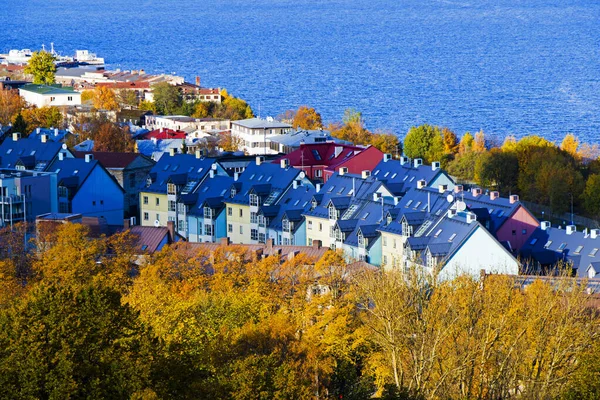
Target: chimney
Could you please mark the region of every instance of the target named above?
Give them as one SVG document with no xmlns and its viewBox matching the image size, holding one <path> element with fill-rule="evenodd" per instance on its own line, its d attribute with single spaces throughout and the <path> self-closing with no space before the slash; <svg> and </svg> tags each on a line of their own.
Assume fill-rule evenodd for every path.
<svg viewBox="0 0 600 400">
<path fill-rule="evenodd" d="M 226 246 L 230 245 L 230 241 L 229 237 L 222 237 L 220 241 L 220 245 L 225 246 Z"/>
<path fill-rule="evenodd" d="M 600 237 L 600 229 L 591 229 L 590 232 L 590 238 L 592 239 L 596 239 L 599 235 Z"/>
<path fill-rule="evenodd" d="M 12 138 L 13 136 L 13 141 L 19 141 L 17 140 L 21 139 L 21 133 L 17 132 L 14 132 Z"/>
<path fill-rule="evenodd" d="M 217 171 L 218 166 L 217 163 L 213 163 L 211 166 L 211 169 L 215 171 Z"/>
<path fill-rule="evenodd" d="M 272 238 L 268 238 L 265 243 L 267 251 L 270 253 L 273 248 L 274 243 L 274 239 Z"/>
<path fill-rule="evenodd" d="M 322 241 L 320 240 L 313 240 L 313 248 L 318 249 L 320 249 L 322 246 Z"/>
<path fill-rule="evenodd" d="M 459 193 L 463 191 L 463 185 L 456 185 L 454 189 L 455 194 L 456 193 Z"/>
<path fill-rule="evenodd" d="M 408 164 L 409 162 L 409 161 L 408 157 L 405 156 L 401 156 L 400 159 L 400 164 L 403 165 Z"/>
<path fill-rule="evenodd" d="M 440 165 L 441 165 L 439 161 L 433 161 L 431 165 L 432 171 L 438 171 L 436 170 L 440 169 Z"/>
<path fill-rule="evenodd" d="M 195 82 L 196 86 L 201 86 L 201 81 L 200 76 L 196 76 L 195 78 Z"/>
<path fill-rule="evenodd" d="M 170 148 L 169 151 L 170 156 L 175 156 L 177 152 L 177 149 L 175 148 Z"/>
<path fill-rule="evenodd" d="M 265 160 L 266 159 L 262 156 L 257 156 L 256 159 L 256 164 L 257 166 L 262 164 Z"/>
<path fill-rule="evenodd" d="M 367 178 L 371 175 L 371 171 L 367 170 L 363 170 L 362 173 L 362 178 L 365 179 Z"/>
<path fill-rule="evenodd" d="M 438 189 L 439 193 L 443 193 L 447 191 L 448 189 L 448 185 L 444 184 L 440 184 L 438 187 Z"/>
<path fill-rule="evenodd" d="M 175 240 L 175 225 L 174 221 L 168 221 L 167 224 L 167 228 L 170 234 L 172 242 L 173 241 Z"/>
<path fill-rule="evenodd" d="M 287 159 L 281 159 L 280 161 L 280 165 L 282 169 L 285 169 L 289 167 L 289 160 Z"/>
<path fill-rule="evenodd" d="M 215 172 L 212 168 L 209 172 L 209 174 L 210 178 L 214 178 L 215 176 Z"/>
<path fill-rule="evenodd" d="M 348 168 L 346 167 L 340 167 L 339 170 L 339 175 L 343 175 L 347 173 L 348 173 Z"/>
<path fill-rule="evenodd" d="M 448 218 L 454 218 L 452 217 L 456 216 L 457 211 L 455 209 L 451 209 L 449 210 L 448 210 L 447 214 Z"/>
<path fill-rule="evenodd" d="M 202 154 L 201 150 L 197 150 L 196 149 L 195 154 L 196 159 L 198 159 L 202 158 Z"/>
<path fill-rule="evenodd" d="M 164 127 L 161 127 L 160 129 L 160 133 L 163 133 L 164 131 Z"/>
<path fill-rule="evenodd" d="M 549 221 L 542 221 L 541 224 L 541 229 L 544 231 L 549 230 L 551 226 L 551 222 Z"/>
<path fill-rule="evenodd" d="M 92 161 L 93 159 L 93 155 L 91 154 L 85 154 L 85 162 L 88 163 Z"/>
<path fill-rule="evenodd" d="M 386 162 L 392 159 L 392 155 L 387 153 L 383 155 L 383 161 Z"/>
<path fill-rule="evenodd" d="M 41 138 L 41 142 L 43 143 L 47 143 L 49 138 L 50 137 L 46 134 L 43 134 L 39 137 Z"/>
<path fill-rule="evenodd" d="M 576 226 L 574 225 L 567 225 L 566 227 L 566 231 L 567 235 L 571 235 L 572 233 L 576 232 Z"/>
<path fill-rule="evenodd" d="M 414 169 L 415 168 L 417 168 L 423 164 L 423 160 L 421 158 L 417 158 L 413 160 Z"/>
<path fill-rule="evenodd" d="M 299 181 L 295 180 L 293 182 L 293 189 L 297 189 L 298 187 L 298 182 Z"/>
<path fill-rule="evenodd" d="M 123 226 L 124 230 L 128 230 L 130 227 L 130 220 L 128 219 L 124 219 L 123 224 Z"/>
<path fill-rule="evenodd" d="M 60 129 L 56 128 L 54 130 L 54 135 L 57 136 L 59 135 L 59 130 Z"/>
<path fill-rule="evenodd" d="M 422 179 L 417 181 L 417 188 L 420 189 L 424 188 L 426 185 L 426 181 Z"/>
<path fill-rule="evenodd" d="M 584 238 L 586 238 L 590 235 L 589 234 L 588 228 L 586 228 L 583 230 Z"/>
<path fill-rule="evenodd" d="M 519 201 L 519 196 L 517 195 L 511 195 L 509 199 L 510 199 L 510 204 L 513 204 Z"/>
<path fill-rule="evenodd" d="M 158 140 L 156 137 L 152 137 L 151 140 L 153 143 L 154 144 L 156 145 Z"/>
<path fill-rule="evenodd" d="M 315 187 L 316 194 L 317 193 L 319 193 L 321 189 L 321 184 L 319 183 L 317 183 Z"/>
<path fill-rule="evenodd" d="M 475 222 L 477 219 L 475 214 L 471 212 L 467 212 L 466 215 L 466 222 L 469 224 Z"/>
<path fill-rule="evenodd" d="M 39 135 L 41 132 L 41 128 L 39 127 L 37 128 L 36 129 L 36 133 Z"/>
<path fill-rule="evenodd" d="M 395 206 L 398 205 L 400 198 L 399 196 L 394 196 L 394 204 Z"/>
<path fill-rule="evenodd" d="M 482 194 L 482 190 L 483 189 L 475 187 L 477 188 L 472 188 L 471 191 L 473 197 L 476 197 Z"/>
<path fill-rule="evenodd" d="M 64 157 L 65 153 L 63 153 L 62 151 L 58 153 L 58 155 L 59 161 L 63 161 L 64 159 Z"/>
<path fill-rule="evenodd" d="M 239 172 L 235 172 L 234 175 L 234 181 L 238 181 L 239 179 Z"/>
<path fill-rule="evenodd" d="M 499 192 L 497 191 L 491 191 L 490 194 L 490 200 L 494 200 L 498 198 L 499 198 Z"/>
</svg>

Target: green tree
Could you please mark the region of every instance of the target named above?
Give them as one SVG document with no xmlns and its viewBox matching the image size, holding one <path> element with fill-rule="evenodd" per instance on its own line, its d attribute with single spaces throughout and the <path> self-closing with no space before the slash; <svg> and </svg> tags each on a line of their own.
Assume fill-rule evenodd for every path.
<svg viewBox="0 0 600 400">
<path fill-rule="evenodd" d="M 149 388 L 152 362 L 151 343 L 148 333 L 139 322 L 136 315 L 129 306 L 121 304 L 120 294 L 103 286 L 92 285 L 76 289 L 70 286 L 42 284 L 13 306 L 0 312 L 0 398 L 127 398 Z"/>
<path fill-rule="evenodd" d="M 23 134 L 27 132 L 27 123 L 23 117 L 23 115 L 19 112 L 15 118 L 13 124 L 13 129 L 12 127 L 13 132 L 18 132 L 23 133 Z"/>
<path fill-rule="evenodd" d="M 116 92 L 116 98 L 119 104 L 123 107 L 134 108 L 138 106 L 138 98 L 136 92 L 132 90 L 121 89 Z"/>
<path fill-rule="evenodd" d="M 33 54 L 24 70 L 25 74 L 33 75 L 33 84 L 41 84 L 50 85 L 55 83 L 55 78 L 56 66 L 54 63 L 56 59 L 51 53 L 44 51 L 33 52 Z"/>
<path fill-rule="evenodd" d="M 177 87 L 166 82 L 161 82 L 152 86 L 153 97 L 156 110 L 159 114 L 167 115 L 176 113 L 181 107 L 183 100 L 181 92 Z"/>
<path fill-rule="evenodd" d="M 429 164 L 433 161 L 440 161 L 444 153 L 444 142 L 442 133 L 438 127 L 425 124 L 417 127 L 411 127 L 408 132 L 403 143 L 404 153 L 410 158 L 422 158 L 424 162 Z"/>
<path fill-rule="evenodd" d="M 519 171 L 518 163 L 518 159 L 515 153 L 509 152 L 504 152 L 498 148 L 494 148 L 488 152 L 484 152 L 477 157 L 474 169 L 474 178 L 481 187 L 494 188 L 504 194 L 514 192 L 517 188 L 517 183 Z"/>
<path fill-rule="evenodd" d="M 585 189 L 582 195 L 582 199 L 586 212 L 591 216 L 597 219 L 600 217 L 600 174 L 591 174 L 588 178 L 586 184 Z"/>
</svg>

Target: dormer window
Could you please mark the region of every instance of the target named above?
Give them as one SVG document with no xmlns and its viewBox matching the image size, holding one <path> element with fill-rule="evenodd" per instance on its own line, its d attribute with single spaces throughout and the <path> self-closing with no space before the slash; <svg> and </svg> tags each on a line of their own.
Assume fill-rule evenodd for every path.
<svg viewBox="0 0 600 400">
<path fill-rule="evenodd" d="M 365 248 L 368 244 L 368 239 L 365 238 L 362 234 L 363 233 L 359 233 L 358 236 L 358 244 L 360 248 Z"/>
<path fill-rule="evenodd" d="M 259 199 L 258 195 L 254 194 L 250 194 L 249 198 L 250 204 L 250 206 L 258 206 L 259 200 Z"/>
<path fill-rule="evenodd" d="M 237 195 L 237 191 L 234 186 L 232 189 L 231 187 L 231 198 L 235 197 Z"/>
<path fill-rule="evenodd" d="M 210 219 L 212 219 L 212 209 L 209 207 L 204 207 L 204 217 Z"/>
<path fill-rule="evenodd" d="M 318 204 L 316 200 L 314 198 L 311 203 L 311 211 L 315 209 L 316 208 Z"/>
<path fill-rule="evenodd" d="M 412 232 L 412 228 L 405 219 L 402 222 L 402 235 L 405 236 L 410 236 Z"/>
<path fill-rule="evenodd" d="M 287 218 L 282 220 L 282 228 L 284 232 L 290 232 L 292 228 L 292 225 L 288 219 Z"/>
<path fill-rule="evenodd" d="M 392 216 L 390 215 L 388 215 L 386 219 L 386 225 L 389 225 L 392 221 Z"/>
<path fill-rule="evenodd" d="M 329 208 L 329 219 L 335 220 L 339 219 L 339 212 L 332 204 Z"/>
<path fill-rule="evenodd" d="M 172 183 L 168 183 L 167 186 L 167 193 L 170 195 L 176 195 L 176 185 Z"/>
</svg>

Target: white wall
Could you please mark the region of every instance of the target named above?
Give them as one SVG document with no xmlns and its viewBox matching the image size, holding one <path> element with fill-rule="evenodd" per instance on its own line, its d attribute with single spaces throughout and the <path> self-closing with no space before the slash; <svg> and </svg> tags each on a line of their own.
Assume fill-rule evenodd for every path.
<svg viewBox="0 0 600 400">
<path fill-rule="evenodd" d="M 24 98 L 27 103 L 35 105 L 38 107 L 51 106 L 64 106 L 81 105 L 81 94 L 77 92 L 70 93 L 66 94 L 54 94 L 50 95 L 40 94 L 20 89 L 20 95 Z"/>
</svg>

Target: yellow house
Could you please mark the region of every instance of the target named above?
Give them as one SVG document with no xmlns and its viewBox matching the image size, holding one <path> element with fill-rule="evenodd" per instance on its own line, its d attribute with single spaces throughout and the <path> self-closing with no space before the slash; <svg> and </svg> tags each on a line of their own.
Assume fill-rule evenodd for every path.
<svg viewBox="0 0 600 400">
<path fill-rule="evenodd" d="M 231 243 L 242 244 L 246 244 L 250 243 L 250 206 L 242 204 L 226 202 L 227 237 L 230 239 Z"/>
<path fill-rule="evenodd" d="M 382 266 L 387 269 L 398 268 L 403 268 L 403 252 L 404 244 L 407 238 L 400 234 L 382 231 L 381 232 L 382 260 Z"/>
<path fill-rule="evenodd" d="M 168 216 L 168 206 L 167 193 L 140 192 L 140 210 L 141 226 L 167 226 Z"/>
<path fill-rule="evenodd" d="M 305 216 L 306 222 L 306 228 L 307 246 L 313 246 L 313 241 L 317 240 L 321 241 L 322 245 L 326 247 L 330 247 L 331 243 L 331 230 L 334 224 L 335 224 L 335 220 L 330 220 L 327 218 L 321 218 L 313 216 Z"/>
</svg>

